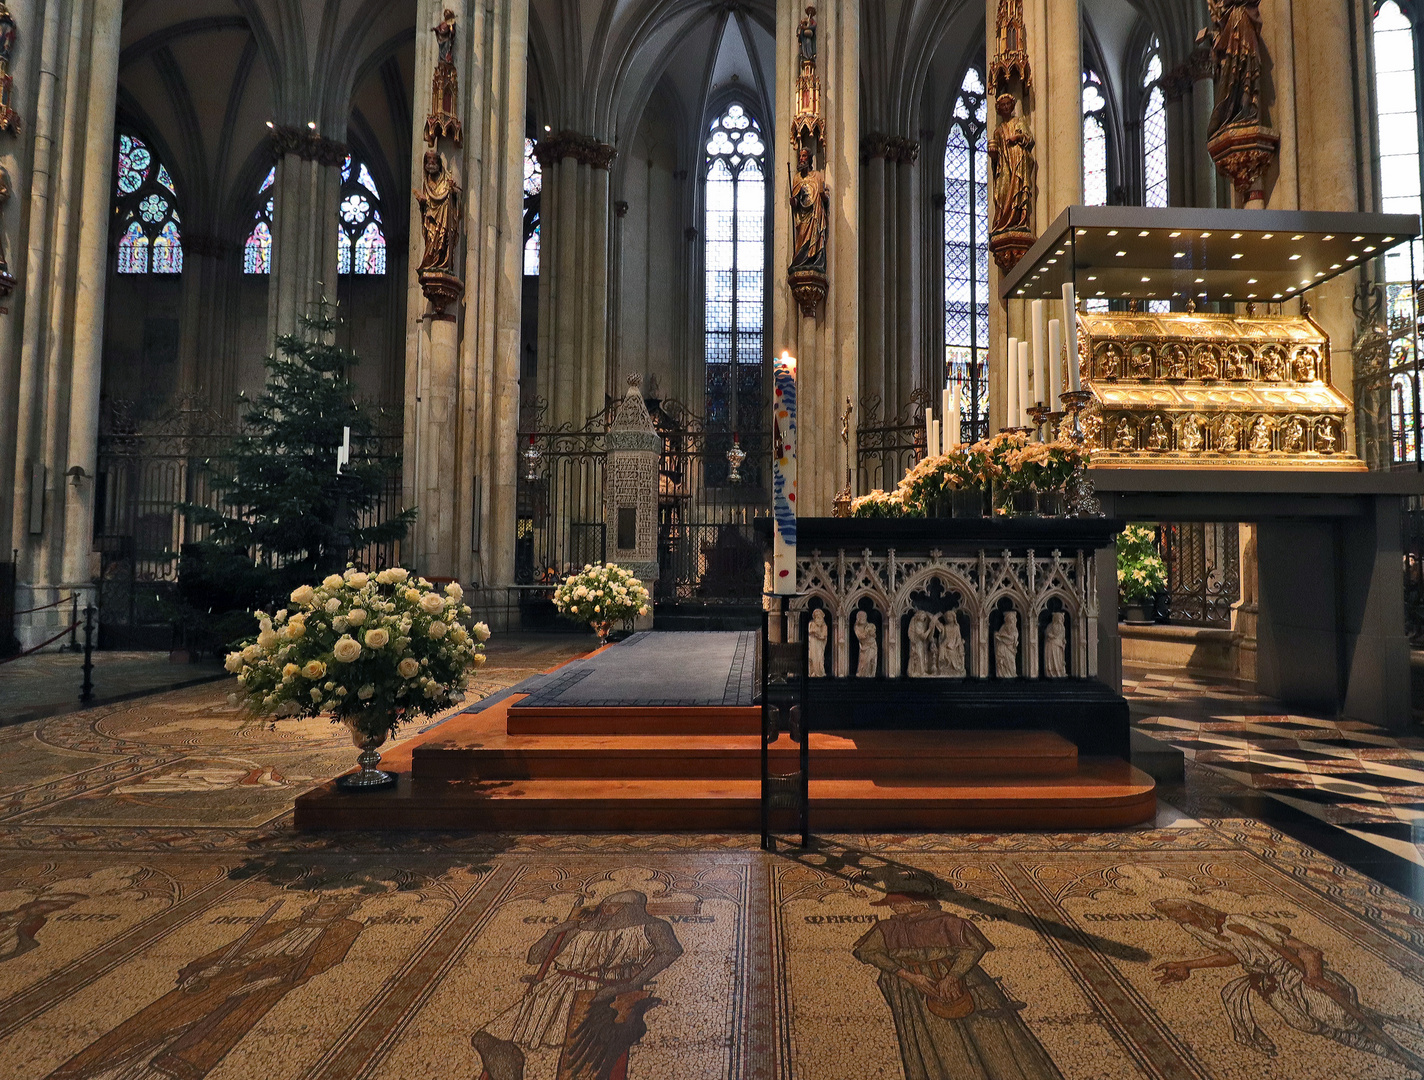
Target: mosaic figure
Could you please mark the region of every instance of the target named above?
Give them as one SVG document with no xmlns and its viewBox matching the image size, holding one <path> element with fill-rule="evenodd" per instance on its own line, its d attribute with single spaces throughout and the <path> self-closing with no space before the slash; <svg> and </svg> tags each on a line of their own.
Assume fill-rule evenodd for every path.
<svg viewBox="0 0 1424 1080">
<path fill-rule="evenodd" d="M 965 645 L 956 611 L 948 611 L 940 617 L 941 625 L 939 630 L 938 651 L 938 673 L 941 677 L 962 678 L 966 677 L 965 652 Z"/>
<path fill-rule="evenodd" d="M 826 677 L 826 652 L 829 629 L 823 609 L 818 608 L 813 610 L 807 629 L 808 645 L 808 677 L 821 678 Z"/>
<path fill-rule="evenodd" d="M 1222 452 L 1234 452 L 1240 449 L 1242 431 L 1240 419 L 1233 414 L 1226 414 L 1220 422 L 1215 442 L 1216 448 Z"/>
<path fill-rule="evenodd" d="M 853 629 L 859 646 L 859 653 L 856 676 L 860 678 L 875 678 L 878 667 L 878 646 L 876 625 L 868 619 L 867 613 L 863 610 L 857 612 Z"/>
<path fill-rule="evenodd" d="M 1147 444 L 1149 450 L 1161 452 L 1170 449 L 1170 436 L 1168 428 L 1161 415 L 1152 417 Z"/>
<path fill-rule="evenodd" d="M 892 1014 L 906 1080 L 1061 1080 L 1061 1075 L 1020 1014 L 1021 1004 L 1010 999 L 1000 984 L 980 968 L 981 958 L 994 947 L 971 921 L 943 911 L 935 898 L 906 892 L 888 894 L 870 906 L 891 908 L 893 915 L 878 922 L 852 947 L 855 958 L 879 970 L 878 985 Z"/>
<path fill-rule="evenodd" d="M 284 902 L 279 899 L 235 941 L 188 963 L 178 973 L 176 987 L 116 1026 L 48 1075 L 48 1080 L 179 1077 L 195 1080 L 206 1075 L 288 994 L 342 962 L 365 927 L 350 917 L 359 901 L 340 897 L 321 899 L 305 908 L 299 916 L 270 922 L 270 918 Z"/>
<path fill-rule="evenodd" d="M 918 609 L 912 616 L 908 625 L 909 653 L 907 676 L 913 678 L 922 678 L 935 674 L 935 662 L 931 651 L 937 619 L 928 612 Z"/>
<path fill-rule="evenodd" d="M 39 947 L 37 934 L 47 924 L 50 915 L 68 908 L 85 897 L 75 894 L 57 894 L 25 902 L 16 908 L 0 913 L 0 964 Z"/>
<path fill-rule="evenodd" d="M 1316 427 L 1315 446 L 1316 450 L 1323 454 L 1331 454 L 1336 451 L 1338 438 L 1336 424 L 1331 418 L 1326 417 L 1319 420 Z"/>
<path fill-rule="evenodd" d="M 594 907 L 576 910 L 567 921 L 551 928 L 529 950 L 526 961 L 537 970 L 523 979 L 529 986 L 515 1002 L 470 1037 L 483 1062 L 480 1080 L 523 1080 L 537 1076 L 553 1080 L 598 1080 L 626 1076 L 628 1053 L 647 1031 L 644 1015 L 662 1002 L 646 988 L 648 983 L 684 953 L 671 924 L 646 912 L 646 894 L 629 890 L 609 895 Z"/>
<path fill-rule="evenodd" d="M 994 633 L 994 644 L 996 675 L 1000 678 L 1016 678 L 1018 674 L 1018 653 L 1019 639 L 1018 614 L 1012 610 L 1004 613 L 1003 625 Z"/>
<path fill-rule="evenodd" d="M 1046 678 L 1063 678 L 1067 677 L 1066 662 L 1066 628 L 1064 611 L 1051 612 L 1049 623 L 1044 631 L 1044 652 L 1043 673 Z"/>
<path fill-rule="evenodd" d="M 1424 1073 L 1424 1028 L 1412 1021 L 1379 1012 L 1361 1003 L 1357 989 L 1339 973 L 1330 969 L 1323 951 L 1293 936 L 1287 927 L 1244 915 L 1229 914 L 1196 901 L 1184 899 L 1160 899 L 1151 905 L 1176 923 L 1210 952 L 1197 958 L 1155 964 L 1158 982 L 1165 985 L 1189 981 L 1193 970 L 1239 966 L 1244 973 L 1221 988 L 1221 998 L 1236 1042 L 1270 1057 L 1277 1056 L 1277 1046 L 1257 1023 L 1252 1004 L 1266 1005 L 1291 1027 L 1386 1059 Z"/>
<path fill-rule="evenodd" d="M 1269 452 L 1272 448 L 1270 423 L 1265 416 L 1258 416 L 1253 424 L 1250 437 L 1249 448 L 1253 453 L 1262 453 Z"/>
</svg>

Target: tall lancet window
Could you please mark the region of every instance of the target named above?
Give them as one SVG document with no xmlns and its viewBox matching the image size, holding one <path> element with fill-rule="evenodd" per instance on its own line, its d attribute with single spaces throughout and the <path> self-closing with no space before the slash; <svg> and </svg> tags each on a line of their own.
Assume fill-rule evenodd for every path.
<svg viewBox="0 0 1424 1080">
<path fill-rule="evenodd" d="M 165 166 L 158 162 L 148 147 L 134 135 L 121 134 L 118 139 L 117 170 L 114 212 L 119 224 L 116 271 L 122 274 L 180 274 L 183 267 L 180 220 L 176 207 L 177 199 L 173 180 Z"/>
<path fill-rule="evenodd" d="M 755 430 L 762 424 L 764 268 L 765 262 L 765 147 L 758 122 L 742 104 L 731 104 L 710 126 L 705 149 L 705 331 L 706 419 L 709 430 Z"/>
<path fill-rule="evenodd" d="M 956 101 L 945 150 L 944 258 L 946 381 L 961 388 L 961 438 L 987 434 L 988 400 L 987 365 L 989 337 L 988 236 L 988 203 L 987 102 L 982 74 L 972 66 L 966 71 Z"/>
<path fill-rule="evenodd" d="M 380 211 L 381 199 L 375 182 L 366 164 L 348 155 L 342 167 L 341 201 L 339 206 L 338 273 L 380 275 L 386 273 L 386 244 Z"/>
<path fill-rule="evenodd" d="M 244 274 L 271 274 L 272 223 L 274 210 L 274 200 L 270 191 L 275 181 L 275 165 L 269 171 L 259 188 L 258 196 L 260 203 L 254 214 L 254 224 L 244 244 Z"/>
<path fill-rule="evenodd" d="M 1144 89 L 1143 112 L 1144 205 L 1151 207 L 1166 207 L 1168 203 L 1167 124 L 1164 94 L 1160 84 L 1163 72 L 1159 42 L 1154 38 L 1143 74 L 1142 83 Z"/>
<path fill-rule="evenodd" d="M 542 184 L 541 166 L 534 152 L 535 139 L 525 137 L 524 164 L 523 232 L 524 242 L 523 269 L 524 276 L 538 276 L 540 251 L 540 208 Z"/>
<path fill-rule="evenodd" d="M 1106 99 L 1101 78 L 1096 71 L 1089 69 L 1083 72 L 1082 102 L 1083 120 L 1083 172 L 1084 204 L 1091 206 L 1108 205 L 1108 156 L 1106 114 Z"/>
<path fill-rule="evenodd" d="M 1409 15 L 1395 0 L 1376 3 L 1373 33 L 1377 85 L 1376 90 L 1379 148 L 1379 172 L 1383 212 L 1419 216 L 1421 212 L 1421 166 L 1419 150 L 1420 136 L 1415 28 Z M 1394 460 L 1413 460 L 1419 451 L 1417 421 L 1421 404 L 1419 384 L 1411 370 L 1414 362 L 1412 337 L 1405 336 L 1394 341 L 1390 364 L 1396 370 L 1391 387 L 1391 423 Z M 1415 317 L 1413 277 L 1424 265 L 1424 241 L 1416 240 L 1410 247 L 1400 246 L 1383 258 L 1390 323 L 1408 326 Z"/>
</svg>

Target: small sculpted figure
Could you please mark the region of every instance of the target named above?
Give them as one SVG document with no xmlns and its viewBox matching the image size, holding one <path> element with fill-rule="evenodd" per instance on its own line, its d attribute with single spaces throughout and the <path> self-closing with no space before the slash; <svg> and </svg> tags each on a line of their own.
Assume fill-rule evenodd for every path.
<svg viewBox="0 0 1424 1080">
<path fill-rule="evenodd" d="M 1000 678 L 1015 678 L 1019 675 L 1018 664 L 1018 653 L 1019 639 L 1018 614 L 1012 610 L 1004 614 L 1003 624 L 994 634 L 996 675 Z"/>
<path fill-rule="evenodd" d="M 917 610 L 911 617 L 908 628 L 910 650 L 907 675 L 912 678 L 923 678 L 934 674 L 934 664 L 931 652 L 931 644 L 935 629 L 935 620 L 927 611 Z"/>
<path fill-rule="evenodd" d="M 1061 611 L 1051 612 L 1050 621 L 1044 632 L 1044 675 L 1048 678 L 1063 678 L 1067 677 L 1066 662 L 1066 631 L 1065 614 Z"/>
<path fill-rule="evenodd" d="M 826 652 L 828 636 L 828 627 L 823 609 L 818 608 L 813 610 L 807 629 L 808 645 L 808 677 L 821 678 L 826 677 Z"/>
<path fill-rule="evenodd" d="M 956 612 L 950 611 L 942 614 L 938 648 L 938 675 L 942 677 L 963 678 L 966 674 L 964 642 Z"/>
<path fill-rule="evenodd" d="M 875 678 L 878 668 L 878 646 L 876 625 L 869 620 L 867 614 L 863 609 L 856 613 L 854 631 L 859 647 L 859 654 L 856 677 L 861 678 Z"/>
</svg>

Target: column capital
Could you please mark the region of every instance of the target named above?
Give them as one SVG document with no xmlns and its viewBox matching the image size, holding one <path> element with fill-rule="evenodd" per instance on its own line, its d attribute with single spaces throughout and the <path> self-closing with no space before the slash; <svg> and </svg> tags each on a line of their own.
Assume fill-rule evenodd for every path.
<svg viewBox="0 0 1424 1080">
<path fill-rule="evenodd" d="M 547 167 L 565 158 L 573 157 L 578 163 L 605 170 L 609 170 L 617 152 L 616 148 L 593 137 L 565 129 L 537 142 L 532 150 L 542 166 Z"/>
<path fill-rule="evenodd" d="M 316 162 L 327 167 L 338 167 L 343 164 L 349 151 L 345 143 L 324 137 L 312 130 L 285 125 L 273 125 L 270 130 L 269 142 L 274 161 L 288 155 L 295 155 L 303 160 Z"/>
<path fill-rule="evenodd" d="M 1175 66 L 1163 74 L 1159 80 L 1159 84 L 1162 89 L 1167 102 L 1179 101 L 1190 93 L 1195 79 L 1192 62 L 1188 61 Z"/>
</svg>

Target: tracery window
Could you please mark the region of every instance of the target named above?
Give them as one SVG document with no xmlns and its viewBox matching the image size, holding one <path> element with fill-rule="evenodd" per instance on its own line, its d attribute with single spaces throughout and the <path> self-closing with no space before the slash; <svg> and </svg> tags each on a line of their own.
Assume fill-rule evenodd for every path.
<svg viewBox="0 0 1424 1080">
<path fill-rule="evenodd" d="M 244 244 L 244 272 L 248 274 L 271 274 L 272 224 L 275 200 L 269 194 L 261 203 L 254 215 L 255 223 Z M 259 200 L 275 183 L 275 165 L 269 171 L 259 188 Z"/>
<path fill-rule="evenodd" d="M 1421 176 L 1416 31 L 1410 16 L 1395 0 L 1376 2 L 1373 32 L 1379 148 L 1379 172 L 1383 212 L 1418 216 L 1421 212 Z M 1394 339 L 1390 361 L 1393 374 L 1390 398 L 1393 456 L 1396 461 L 1413 460 L 1419 452 L 1417 419 L 1420 401 L 1420 384 L 1412 369 L 1415 361 L 1412 334 Z M 1410 245 L 1397 247 L 1383 258 L 1388 315 L 1392 325 L 1412 325 L 1417 307 L 1413 278 L 1424 266 L 1424 241 L 1416 240 Z"/>
<path fill-rule="evenodd" d="M 958 384 L 961 394 L 961 435 L 966 441 L 988 433 L 988 390 L 987 369 L 989 336 L 988 235 L 988 204 L 987 101 L 982 73 L 971 66 L 965 74 L 956 100 L 945 152 L 944 258 L 946 381 L 951 386 Z"/>
<path fill-rule="evenodd" d="M 117 174 L 114 212 L 120 224 L 116 269 L 120 274 L 180 274 L 183 267 L 183 251 L 175 185 L 166 167 L 157 161 L 151 150 L 136 136 L 122 133 L 118 138 Z"/>
<path fill-rule="evenodd" d="M 744 105 L 733 103 L 710 124 L 705 149 L 704 191 L 705 205 L 705 329 L 706 420 L 709 430 L 752 430 L 761 427 L 764 354 L 763 333 L 765 241 L 765 148 L 759 124 Z"/>
<path fill-rule="evenodd" d="M 338 213 L 338 273 L 380 275 L 386 272 L 386 245 L 380 210 L 381 199 L 374 180 L 366 164 L 347 156 L 342 167 L 341 200 Z"/>
<path fill-rule="evenodd" d="M 1144 205 L 1150 207 L 1166 207 L 1168 203 L 1167 126 L 1164 94 L 1160 84 L 1163 72 L 1159 41 L 1154 38 L 1141 83 L 1145 92 L 1143 114 Z"/>
<path fill-rule="evenodd" d="M 1083 71 L 1082 103 L 1083 119 L 1083 174 L 1084 204 L 1091 206 L 1108 205 L 1108 167 L 1106 109 L 1107 102 L 1101 78 L 1093 69 Z"/>
<path fill-rule="evenodd" d="M 542 173 L 541 166 L 534 152 L 535 140 L 526 136 L 524 155 L 524 168 L 523 231 L 524 241 L 523 272 L 525 276 L 538 276 L 540 251 L 540 208 L 542 184 Z"/>
</svg>

